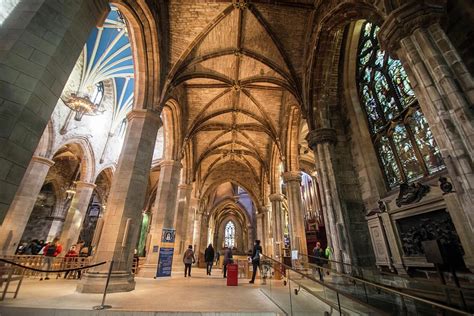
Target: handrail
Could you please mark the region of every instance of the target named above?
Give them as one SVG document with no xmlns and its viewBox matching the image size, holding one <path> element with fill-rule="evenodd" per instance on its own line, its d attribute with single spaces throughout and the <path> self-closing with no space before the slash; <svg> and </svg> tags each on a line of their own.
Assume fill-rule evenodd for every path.
<svg viewBox="0 0 474 316">
<path fill-rule="evenodd" d="M 363 267 L 352 264 L 339 261 L 331 260 L 310 255 L 302 254 L 301 253 L 298 255 L 304 256 L 309 258 L 313 258 L 319 260 L 323 260 L 332 262 L 339 263 L 351 266 L 361 270 L 365 268 Z M 436 284 L 436 286 L 444 289 L 444 288 L 452 290 L 457 291 L 461 290 L 474 291 L 474 288 L 458 287 L 446 284 Z M 333 272 L 340 273 L 335 269 L 323 267 L 321 265 L 321 268 L 329 270 Z M 414 281 L 422 283 L 429 283 L 429 281 L 422 280 L 418 279 L 413 279 Z M 395 275 L 398 277 L 402 279 L 409 279 L 407 278 L 399 275 Z M 361 280 L 367 280 L 362 276 L 361 276 Z M 316 265 L 313 263 L 309 263 L 314 265 Z"/>
<path fill-rule="evenodd" d="M 347 278 L 364 283 L 383 290 L 389 292 L 405 297 L 438 307 L 447 310 L 461 314 L 466 315 L 472 315 L 471 313 L 464 311 L 448 306 L 432 301 L 396 290 L 386 286 L 359 278 L 344 274 L 340 273 L 341 272 L 333 271 L 340 275 Z M 312 263 L 307 263 L 310 265 L 315 266 L 322 269 L 328 270 L 328 268 L 323 267 L 319 265 Z"/>
<path fill-rule="evenodd" d="M 308 275 L 296 270 L 289 266 L 279 261 L 267 256 L 263 254 L 261 256 L 274 262 L 302 276 L 302 277 L 306 278 L 323 286 L 350 300 L 354 301 L 361 305 L 366 307 L 371 310 L 378 313 L 378 315 L 382 313 L 382 314 L 386 314 L 386 313 L 377 308 L 358 299 L 348 295 L 347 294 L 332 286 L 324 283 Z M 310 293 L 314 296 L 316 294 Z M 292 282 L 299 283 L 295 281 L 294 281 Z"/>
<path fill-rule="evenodd" d="M 333 262 L 339 264 L 347 265 L 353 267 L 355 267 L 359 269 L 360 269 L 364 268 L 353 264 L 340 261 L 328 259 L 326 258 L 320 258 L 315 256 L 299 253 L 299 255 L 305 256 L 311 258 L 313 258 L 326 261 L 329 262 Z"/>
</svg>

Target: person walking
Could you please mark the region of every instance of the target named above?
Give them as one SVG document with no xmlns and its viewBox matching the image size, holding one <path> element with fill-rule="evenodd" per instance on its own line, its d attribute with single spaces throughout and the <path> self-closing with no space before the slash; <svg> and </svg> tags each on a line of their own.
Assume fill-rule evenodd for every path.
<svg viewBox="0 0 474 316">
<path fill-rule="evenodd" d="M 256 240 L 255 243 L 252 253 L 252 262 L 253 270 L 251 282 L 250 280 L 249 283 L 253 284 L 255 280 L 257 269 L 257 268 L 260 269 L 260 255 L 263 254 L 261 245 L 260 244 L 260 240 Z"/>
<path fill-rule="evenodd" d="M 204 256 L 204 257 L 206 264 L 207 275 L 211 275 L 212 268 L 214 260 L 215 252 L 213 247 L 212 244 L 209 244 L 205 251 Z"/>
<path fill-rule="evenodd" d="M 44 258 L 43 269 L 46 265 L 46 270 L 51 270 L 51 267 L 53 263 L 55 257 L 57 257 L 62 251 L 62 247 L 60 243 L 59 242 L 59 238 L 55 237 L 52 242 L 51 242 L 45 246 L 43 252 Z M 45 280 L 49 280 L 48 274 L 50 273 L 46 272 L 45 275 Z M 44 280 L 41 276 L 40 281 Z"/>
<path fill-rule="evenodd" d="M 218 266 L 220 262 L 220 252 L 217 250 L 215 254 L 215 265 Z"/>
<path fill-rule="evenodd" d="M 232 249 L 229 247 L 225 247 L 224 254 L 223 267 L 224 265 L 223 273 L 224 273 L 223 277 L 226 278 L 227 268 L 227 264 L 229 264 L 233 263 L 233 256 Z"/>
<path fill-rule="evenodd" d="M 192 245 L 189 245 L 187 250 L 185 252 L 183 258 L 183 262 L 185 265 L 185 272 L 184 276 L 187 277 L 187 276 L 191 277 L 191 267 L 194 262 L 195 264 L 195 259 L 194 252 L 192 248 Z"/>
<path fill-rule="evenodd" d="M 315 259 L 315 263 L 317 266 L 317 270 L 319 275 L 320 281 L 323 281 L 323 276 L 322 265 L 325 263 L 323 259 L 325 259 L 325 255 L 320 242 L 317 242 L 315 247 L 313 250 L 313 254 L 316 260 Z"/>
</svg>

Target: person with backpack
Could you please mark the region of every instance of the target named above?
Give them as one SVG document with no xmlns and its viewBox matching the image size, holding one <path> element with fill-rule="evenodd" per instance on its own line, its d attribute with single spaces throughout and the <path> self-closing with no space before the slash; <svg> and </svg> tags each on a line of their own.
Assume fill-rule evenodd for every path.
<svg viewBox="0 0 474 316">
<path fill-rule="evenodd" d="M 204 255 L 204 257 L 206 264 L 207 275 L 211 275 L 212 268 L 214 260 L 214 257 L 215 253 L 212 244 L 208 244 L 210 245 L 206 248 Z"/>
<path fill-rule="evenodd" d="M 51 270 L 51 267 L 53 263 L 55 257 L 57 257 L 62 251 L 62 247 L 60 243 L 59 242 L 59 238 L 55 237 L 52 242 L 48 243 L 44 248 L 43 252 L 44 258 L 43 269 L 46 265 L 46 270 Z M 48 274 L 50 273 L 46 272 L 45 275 L 45 280 L 49 280 Z M 40 281 L 44 280 L 41 276 Z"/>
<path fill-rule="evenodd" d="M 187 250 L 185 252 L 183 258 L 183 262 L 185 265 L 185 272 L 184 276 L 187 277 L 187 276 L 191 277 L 191 267 L 194 262 L 195 264 L 194 250 L 193 252 L 192 245 L 189 245 Z"/>
<path fill-rule="evenodd" d="M 226 246 L 224 252 L 223 269 L 223 277 L 226 278 L 227 268 L 227 264 L 229 264 L 233 263 L 233 255 L 232 250 L 231 248 Z"/>
<path fill-rule="evenodd" d="M 263 252 L 262 253 L 262 248 L 260 244 L 260 240 L 256 240 L 255 243 L 255 245 L 252 252 L 252 262 L 253 270 L 252 277 L 251 281 L 248 282 L 251 284 L 253 284 L 255 280 L 257 269 L 258 267 L 260 270 L 260 256 Z"/>
</svg>

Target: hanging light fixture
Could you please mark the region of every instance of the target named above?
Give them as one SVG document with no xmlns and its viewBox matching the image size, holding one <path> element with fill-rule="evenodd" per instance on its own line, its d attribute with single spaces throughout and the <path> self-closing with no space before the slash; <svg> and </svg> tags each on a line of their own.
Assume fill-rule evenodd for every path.
<svg viewBox="0 0 474 316">
<path fill-rule="evenodd" d="M 101 102 L 103 98 L 104 92 L 104 86 L 102 81 L 92 86 L 89 86 L 83 90 L 86 91 L 80 91 L 73 93 L 66 93 L 62 99 L 66 106 L 68 106 L 71 110 L 75 112 L 74 120 L 81 121 L 82 117 L 85 115 L 93 116 L 103 112 L 100 109 Z"/>
<path fill-rule="evenodd" d="M 76 193 L 76 182 L 74 181 L 69 188 L 65 191 L 66 193 L 66 199 L 69 200 L 73 198 Z"/>
</svg>

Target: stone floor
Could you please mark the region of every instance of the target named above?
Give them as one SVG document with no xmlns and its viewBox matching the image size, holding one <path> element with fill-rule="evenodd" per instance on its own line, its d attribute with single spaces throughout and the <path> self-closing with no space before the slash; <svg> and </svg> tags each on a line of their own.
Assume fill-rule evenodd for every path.
<svg viewBox="0 0 474 316">
<path fill-rule="evenodd" d="M 281 310 L 261 292 L 260 280 L 254 285 L 250 285 L 246 279 L 240 279 L 239 287 L 227 287 L 220 270 L 214 271 L 214 275 L 210 277 L 205 275 L 205 270 L 199 269 L 193 269 L 193 278 L 184 278 L 180 272 L 175 272 L 172 277 L 155 280 L 151 279 L 137 278 L 136 290 L 131 292 L 107 294 L 106 304 L 112 305 L 112 312 L 102 312 L 91 311 L 93 306 L 100 304 L 102 296 L 98 294 L 80 294 L 75 291 L 76 280 L 53 279 L 46 281 L 40 281 L 36 279 L 25 279 L 17 299 L 8 298 L 0 304 L 0 316 L 17 315 L 32 315 L 36 316 L 55 315 L 156 315 L 156 311 L 163 315 L 170 311 L 170 314 L 195 312 L 201 314 L 215 315 L 216 313 L 233 315 L 242 314 L 271 315 L 282 314 Z M 145 313 L 130 313 L 125 311 L 136 311 Z"/>
</svg>

